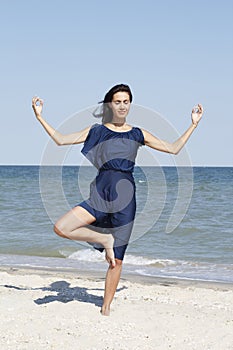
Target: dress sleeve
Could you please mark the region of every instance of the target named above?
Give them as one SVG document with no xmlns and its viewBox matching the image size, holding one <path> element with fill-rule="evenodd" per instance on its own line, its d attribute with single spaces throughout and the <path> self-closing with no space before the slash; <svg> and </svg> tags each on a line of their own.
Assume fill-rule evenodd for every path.
<svg viewBox="0 0 233 350">
<path fill-rule="evenodd" d="M 100 133 L 100 127 L 99 129 L 100 124 L 94 124 L 89 131 L 89 132 L 85 141 L 82 150 L 81 148 L 81 153 L 96 167 L 98 168 L 98 155 L 99 151 Z"/>
<path fill-rule="evenodd" d="M 88 152 L 94 147 L 98 144 L 99 140 L 98 134 L 98 128 L 99 124 L 95 123 L 97 124 L 92 125 L 87 136 L 85 141 L 84 142 L 83 149 L 82 147 L 81 151 L 84 156 L 87 156 Z"/>
<path fill-rule="evenodd" d="M 136 135 L 136 140 L 139 144 L 139 146 L 141 146 L 145 145 L 144 136 L 141 129 L 139 127 L 135 127 L 136 134 L 135 137 Z"/>
</svg>

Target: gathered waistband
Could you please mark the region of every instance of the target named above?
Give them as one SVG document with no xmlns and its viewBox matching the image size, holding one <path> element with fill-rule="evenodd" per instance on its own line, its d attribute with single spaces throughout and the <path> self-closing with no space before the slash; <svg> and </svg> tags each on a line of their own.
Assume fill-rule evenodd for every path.
<svg viewBox="0 0 233 350">
<path fill-rule="evenodd" d="M 105 169 L 101 168 L 100 170 L 99 168 L 99 173 L 102 172 L 108 171 L 119 172 L 128 174 L 132 175 L 132 171 L 128 171 L 117 169 Z"/>
</svg>

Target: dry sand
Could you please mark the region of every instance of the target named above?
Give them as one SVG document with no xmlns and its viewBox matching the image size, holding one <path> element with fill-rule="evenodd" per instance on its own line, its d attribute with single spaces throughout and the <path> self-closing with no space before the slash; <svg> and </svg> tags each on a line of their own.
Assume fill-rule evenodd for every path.
<svg viewBox="0 0 233 350">
<path fill-rule="evenodd" d="M 164 279 L 139 279 L 124 275 L 121 281 L 113 303 L 110 318 L 100 315 L 100 307 L 102 300 L 104 284 L 104 276 L 78 272 L 26 269 L 5 267 L 0 269 L 0 310 L 1 314 L 0 335 L 0 348 L 4 350 L 16 350 L 20 349 L 41 350 L 53 349 L 104 350 L 190 350 L 233 350 L 233 288 L 232 284 L 202 283 Z"/>
</svg>

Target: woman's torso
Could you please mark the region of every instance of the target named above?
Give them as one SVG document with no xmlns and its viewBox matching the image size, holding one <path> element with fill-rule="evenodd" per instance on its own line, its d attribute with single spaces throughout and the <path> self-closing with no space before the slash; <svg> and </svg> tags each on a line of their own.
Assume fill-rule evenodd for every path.
<svg viewBox="0 0 233 350">
<path fill-rule="evenodd" d="M 139 147 L 144 145 L 144 138 L 141 129 L 133 126 L 130 130 L 122 132 L 114 131 L 101 124 L 94 124 L 91 128 L 84 143 L 84 145 L 81 151 L 92 164 L 100 171 L 112 170 L 132 173 L 134 169 L 135 161 Z"/>
</svg>

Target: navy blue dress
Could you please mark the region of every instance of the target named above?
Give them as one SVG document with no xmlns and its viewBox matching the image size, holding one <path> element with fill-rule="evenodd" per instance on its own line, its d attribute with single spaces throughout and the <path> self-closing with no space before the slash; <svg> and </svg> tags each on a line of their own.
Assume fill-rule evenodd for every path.
<svg viewBox="0 0 233 350">
<path fill-rule="evenodd" d="M 91 128 L 85 141 L 81 151 L 85 156 L 98 170 L 98 174 L 94 181 L 90 184 L 90 194 L 89 198 L 78 205 L 85 209 L 97 219 L 88 227 L 102 233 L 111 233 L 114 237 L 114 248 L 115 258 L 123 260 L 133 226 L 136 211 L 135 188 L 133 173 L 138 148 L 144 144 L 144 139 L 143 134 L 140 128 L 134 127 L 130 130 L 126 132 L 119 132 L 113 131 L 101 124 L 94 124 Z M 103 251 L 103 246 L 90 243 L 98 250 Z"/>
</svg>

